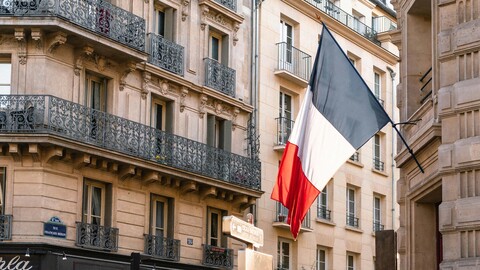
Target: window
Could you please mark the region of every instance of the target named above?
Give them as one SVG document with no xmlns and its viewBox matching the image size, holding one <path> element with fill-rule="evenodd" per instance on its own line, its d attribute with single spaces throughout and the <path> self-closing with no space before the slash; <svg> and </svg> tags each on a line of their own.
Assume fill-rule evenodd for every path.
<svg viewBox="0 0 480 270">
<path fill-rule="evenodd" d="M 281 63 L 286 64 L 284 63 L 291 64 L 292 64 L 294 39 L 293 30 L 293 26 L 285 21 L 281 20 L 280 25 L 281 29 L 280 34 L 281 32 L 281 40 L 282 46 L 280 58 Z"/>
<path fill-rule="evenodd" d="M 0 95 L 9 95 L 11 92 L 11 64 L 10 59 L 4 59 L 0 57 Z"/>
<path fill-rule="evenodd" d="M 364 33 L 366 30 L 364 22 L 365 22 L 365 16 L 355 10 L 352 10 L 352 14 L 354 18 L 353 21 L 353 29 L 358 32 L 360 33 Z"/>
<path fill-rule="evenodd" d="M 166 40 L 174 41 L 175 23 L 176 12 L 173 8 L 167 7 L 155 2 L 154 17 L 154 32 L 159 35 L 163 36 Z"/>
<path fill-rule="evenodd" d="M 291 269 L 291 258 L 290 260 L 291 255 L 290 253 L 291 247 L 291 243 L 288 241 L 283 239 L 279 239 L 278 241 L 277 250 L 277 269 L 280 270 L 286 270 Z"/>
<path fill-rule="evenodd" d="M 231 121 L 220 118 L 213 115 L 207 115 L 207 145 L 228 151 L 231 151 L 232 122 Z"/>
<path fill-rule="evenodd" d="M 355 270 L 355 255 L 347 253 L 347 270 Z"/>
<path fill-rule="evenodd" d="M 213 30 L 211 30 L 209 36 L 209 57 L 214 60 L 215 60 L 225 66 L 228 66 L 229 46 L 229 40 L 228 35 L 224 35 L 217 32 Z"/>
<path fill-rule="evenodd" d="M 213 246 L 222 247 L 226 247 L 226 237 L 222 237 L 222 218 L 226 215 L 226 211 L 218 210 L 220 209 L 209 208 L 208 210 L 207 239 L 207 244 Z"/>
<path fill-rule="evenodd" d="M 326 270 L 327 268 L 327 262 L 326 253 L 326 249 L 321 247 L 317 247 L 316 254 L 316 270 Z"/>
<path fill-rule="evenodd" d="M 4 215 L 5 213 L 5 196 L 6 178 L 6 169 L 5 167 L 1 167 L 0 170 L 0 215 Z"/>
<path fill-rule="evenodd" d="M 359 73 L 361 73 L 361 69 L 362 63 L 361 58 L 354 54 L 350 52 L 347 52 L 347 56 L 352 64 Z"/>
<path fill-rule="evenodd" d="M 86 105 L 91 108 L 101 111 L 106 111 L 107 101 L 107 79 L 91 74 L 87 73 L 86 76 L 85 86 L 86 96 Z"/>
<path fill-rule="evenodd" d="M 379 231 L 384 229 L 384 225 L 382 225 L 381 218 L 382 207 L 381 206 L 382 198 L 379 196 L 374 196 L 373 207 L 373 231 Z"/>
<path fill-rule="evenodd" d="M 373 165 L 374 169 L 380 171 L 384 171 L 384 163 L 382 160 L 381 155 L 382 147 L 381 149 L 382 140 L 382 136 L 379 134 L 375 134 L 373 140 Z"/>
<path fill-rule="evenodd" d="M 83 198 L 83 211 L 82 222 L 97 225 L 105 225 L 105 208 L 106 192 L 106 188 L 105 184 L 99 182 L 91 181 L 85 181 L 84 185 Z"/>
<path fill-rule="evenodd" d="M 150 233 L 153 235 L 163 237 L 170 237 L 173 232 L 173 200 L 162 196 L 151 194 L 151 220 L 150 225 L 151 223 Z"/>
<path fill-rule="evenodd" d="M 348 187 L 346 191 L 347 205 L 347 211 L 346 220 L 347 220 L 346 224 L 349 226 L 354 227 L 358 227 L 358 219 L 356 216 L 356 191 L 353 187 Z"/>
<path fill-rule="evenodd" d="M 380 98 L 381 96 L 381 89 L 380 74 L 376 72 L 374 74 L 374 93 L 377 98 Z"/>
<path fill-rule="evenodd" d="M 279 101 L 279 111 L 278 144 L 281 145 L 285 145 L 289 137 L 293 128 L 294 121 L 292 120 L 293 116 L 292 113 L 293 109 L 292 102 L 292 97 L 284 92 L 280 92 Z"/>
<path fill-rule="evenodd" d="M 328 208 L 328 184 L 321 192 L 318 197 L 317 203 L 318 208 L 317 217 L 321 219 L 330 220 L 330 211 Z"/>
</svg>

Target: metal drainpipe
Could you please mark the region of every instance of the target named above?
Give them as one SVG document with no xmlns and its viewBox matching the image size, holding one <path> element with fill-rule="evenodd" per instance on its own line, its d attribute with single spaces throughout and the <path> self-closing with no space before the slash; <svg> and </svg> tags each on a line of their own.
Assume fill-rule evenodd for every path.
<svg viewBox="0 0 480 270">
<path fill-rule="evenodd" d="M 392 158 L 391 171 L 392 196 L 392 228 L 394 231 L 395 225 L 395 175 L 394 171 L 395 167 L 394 160 L 395 140 L 394 137 L 395 131 L 392 126 L 392 135 L 391 146 L 392 150 L 391 154 Z M 389 71 L 391 79 L 392 87 L 392 93 L 391 98 L 392 102 L 391 107 L 391 116 L 392 120 L 394 120 L 395 112 L 395 83 L 394 85 L 396 73 L 391 68 L 387 66 L 387 70 Z"/>
</svg>

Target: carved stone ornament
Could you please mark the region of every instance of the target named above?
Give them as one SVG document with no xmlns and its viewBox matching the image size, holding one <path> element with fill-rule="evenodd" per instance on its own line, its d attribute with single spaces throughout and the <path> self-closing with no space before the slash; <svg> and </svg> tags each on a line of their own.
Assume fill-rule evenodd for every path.
<svg viewBox="0 0 480 270">
<path fill-rule="evenodd" d="M 75 62 L 74 70 L 74 74 L 77 76 L 81 75 L 80 74 L 80 72 L 83 68 L 83 64 L 85 60 L 86 59 L 92 57 L 94 51 L 93 47 L 92 47 L 88 45 L 84 46 L 82 50 L 79 54 Z"/>
<path fill-rule="evenodd" d="M 169 89 L 170 89 L 170 85 L 168 81 L 169 80 L 162 80 L 160 83 L 159 88 L 161 89 L 159 89 L 163 96 L 164 94 L 164 96 L 168 95 Z"/>
<path fill-rule="evenodd" d="M 142 99 L 146 99 L 147 96 L 149 92 L 149 89 L 151 81 L 151 73 L 147 72 L 143 72 L 142 77 L 143 75 L 142 90 L 141 95 Z"/>
<path fill-rule="evenodd" d="M 216 100 L 214 102 L 214 110 L 216 114 L 216 115 L 220 115 L 224 110 L 224 107 L 222 103 Z"/>
<path fill-rule="evenodd" d="M 208 97 L 206 95 L 202 94 L 200 97 L 199 113 L 199 117 L 202 118 L 204 117 L 206 104 L 208 100 Z"/>
<path fill-rule="evenodd" d="M 41 50 L 43 46 L 42 42 L 43 34 L 42 30 L 39 28 L 32 28 L 31 30 L 31 34 L 32 40 L 34 40 L 35 41 L 37 50 Z"/>
<path fill-rule="evenodd" d="M 26 44 L 25 33 L 23 28 L 15 28 L 14 38 L 18 41 L 18 50 L 17 54 L 19 59 L 19 63 L 23 65 L 25 65 L 27 61 L 27 48 Z"/>
<path fill-rule="evenodd" d="M 185 99 L 189 92 L 187 87 L 182 87 L 180 95 L 180 112 L 183 112 L 185 108 L 186 104 L 185 106 Z"/>
<path fill-rule="evenodd" d="M 185 21 L 189 14 L 188 10 L 190 2 L 190 0 L 183 0 L 181 1 L 182 5 L 182 21 Z"/>
<path fill-rule="evenodd" d="M 233 45 L 236 46 L 237 42 L 239 39 L 237 35 L 239 28 L 239 24 L 236 22 L 234 22 L 233 27 Z"/>
<path fill-rule="evenodd" d="M 120 79 L 120 81 L 119 90 L 122 91 L 124 90 L 126 83 L 126 79 L 128 75 L 132 72 L 136 70 L 136 63 L 132 61 L 130 61 L 127 65 L 127 67 L 123 70 L 122 75 Z"/>
<path fill-rule="evenodd" d="M 208 13 L 209 15 L 209 7 L 205 5 L 202 5 L 201 8 L 201 29 L 202 31 L 205 30 L 206 24 L 207 18 L 206 20 Z"/>
<path fill-rule="evenodd" d="M 240 112 L 240 109 L 238 107 L 234 107 L 232 115 L 232 130 L 236 130 L 235 129 L 237 125 L 237 117 Z"/>
<path fill-rule="evenodd" d="M 67 40 L 67 34 L 62 32 L 57 32 L 55 33 L 54 33 L 49 36 L 48 47 L 47 51 L 52 54 L 53 54 L 58 47 L 59 46 L 65 44 Z"/>
</svg>

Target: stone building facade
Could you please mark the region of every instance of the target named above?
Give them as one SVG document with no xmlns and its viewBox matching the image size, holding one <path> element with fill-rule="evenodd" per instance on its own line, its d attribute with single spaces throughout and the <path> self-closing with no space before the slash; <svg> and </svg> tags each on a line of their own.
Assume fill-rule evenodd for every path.
<svg viewBox="0 0 480 270">
<path fill-rule="evenodd" d="M 480 66 L 480 39 L 478 27 L 480 20 L 480 4 L 479 0 L 465 1 L 400 1 L 394 0 L 393 4 L 397 13 L 399 28 L 392 36 L 400 51 L 400 82 L 398 88 L 398 106 L 400 110 L 400 120 L 404 122 L 409 121 L 416 124 L 404 125 L 402 131 L 424 170 L 423 175 L 404 147 L 399 144 L 399 153 L 396 159 L 400 172 L 400 178 L 398 182 L 398 201 L 400 205 L 400 227 L 398 231 L 398 251 L 400 255 L 400 269 L 478 269 L 480 262 L 480 218 L 478 209 L 480 205 L 479 154 L 478 150 L 479 132 L 478 118 L 479 114 Z"/>
<path fill-rule="evenodd" d="M 0 1 L 0 160 L 1 192 L 0 257 L 20 269 L 131 269 L 203 269 L 235 267 L 237 250 L 245 246 L 221 234 L 222 216 L 231 215 L 242 217 L 261 195 L 260 167 L 251 138 L 255 127 L 250 120 L 253 110 L 250 83 L 251 6 L 249 1 L 175 0 L 46 0 Z"/>
<path fill-rule="evenodd" d="M 265 245 L 258 250 L 274 255 L 274 269 L 374 269 L 375 251 L 375 230 L 391 230 L 398 225 L 398 212 L 393 185 L 398 174 L 393 166 L 392 149 L 392 126 L 386 126 L 342 166 L 310 209 L 297 240 L 293 240 L 286 220 L 287 210 L 270 198 L 284 148 L 307 87 L 322 28 L 320 20 L 325 23 L 349 58 L 389 114 L 396 119 L 397 115 L 392 89 L 396 82 L 398 50 L 390 41 L 390 30 L 395 28 L 395 13 L 380 1 L 360 1 L 268 0 L 262 2 L 258 10 L 258 15 L 260 42 L 257 53 L 260 61 L 259 80 L 259 124 L 261 143 L 262 179 L 262 189 L 265 193 L 258 202 L 258 226 L 265 231 Z"/>
</svg>

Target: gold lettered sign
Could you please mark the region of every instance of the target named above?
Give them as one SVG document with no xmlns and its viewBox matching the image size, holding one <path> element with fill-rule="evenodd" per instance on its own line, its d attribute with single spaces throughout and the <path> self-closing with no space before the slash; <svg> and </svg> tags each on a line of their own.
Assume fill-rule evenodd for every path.
<svg viewBox="0 0 480 270">
<path fill-rule="evenodd" d="M 263 230 L 254 226 L 255 225 L 251 224 L 233 216 L 223 216 L 223 222 L 222 229 L 223 233 L 227 234 L 234 238 L 243 242 L 249 243 L 256 247 L 260 247 L 263 246 L 264 239 Z"/>
</svg>

